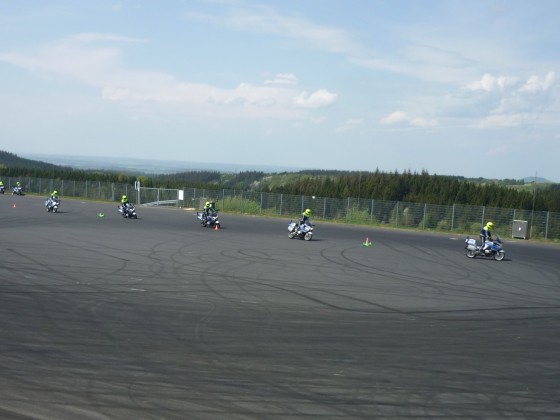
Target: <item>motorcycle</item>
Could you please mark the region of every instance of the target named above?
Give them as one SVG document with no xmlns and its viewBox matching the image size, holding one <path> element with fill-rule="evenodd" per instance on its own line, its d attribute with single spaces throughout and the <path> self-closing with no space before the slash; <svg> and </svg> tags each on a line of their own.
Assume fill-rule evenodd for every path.
<svg viewBox="0 0 560 420">
<path fill-rule="evenodd" d="M 57 198 L 48 198 L 45 203 L 46 208 L 47 212 L 51 212 L 57 213 L 60 205 L 60 200 Z"/>
<path fill-rule="evenodd" d="M 485 241 L 486 249 L 483 250 L 481 246 L 477 245 L 476 240 L 469 237 L 466 238 L 465 241 L 466 256 L 469 258 L 475 258 L 478 256 L 489 258 L 493 258 L 498 261 L 502 261 L 505 257 L 505 252 L 503 249 L 502 241 L 498 235 L 494 241 Z"/>
<path fill-rule="evenodd" d="M 0 187 L 0 194 L 5 194 L 5 187 L 6 186 L 2 185 Z"/>
<path fill-rule="evenodd" d="M 217 212 L 213 212 L 208 216 L 203 212 L 197 212 L 197 219 L 199 220 L 203 227 L 213 227 L 219 229 L 221 227 Z"/>
<path fill-rule="evenodd" d="M 125 218 L 133 219 L 137 219 L 137 217 L 136 210 L 134 205 L 130 203 L 126 204 L 128 205 L 123 206 L 122 204 L 118 206 L 118 212 Z"/>
<path fill-rule="evenodd" d="M 19 186 L 14 186 L 12 189 L 12 195 L 18 195 L 23 196 L 24 194 L 22 188 Z"/>
<path fill-rule="evenodd" d="M 305 223 L 298 226 L 298 224 L 292 220 L 287 227 L 289 232 L 288 237 L 291 239 L 295 238 L 304 239 L 306 242 L 312 239 L 314 227 L 314 224 L 307 224 Z"/>
</svg>

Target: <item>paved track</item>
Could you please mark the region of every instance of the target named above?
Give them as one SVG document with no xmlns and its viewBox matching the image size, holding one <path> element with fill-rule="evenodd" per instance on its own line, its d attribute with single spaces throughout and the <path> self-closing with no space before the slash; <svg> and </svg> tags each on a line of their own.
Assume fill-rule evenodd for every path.
<svg viewBox="0 0 560 420">
<path fill-rule="evenodd" d="M 175 209 L 138 208 L 139 220 L 124 220 L 117 214 L 115 205 L 63 200 L 60 214 L 47 214 L 41 198 L 0 196 L 0 419 L 8 419 L 370 419 L 550 419 L 560 417 L 560 268 L 558 247 L 514 242 L 505 244 L 507 259 L 501 262 L 464 257 L 463 238 L 374 229 L 318 224 L 315 241 L 288 240 L 285 220 L 222 214 L 223 230 L 202 229 L 192 213 Z M 361 247 L 366 235 L 374 244 L 369 248 Z"/>
</svg>

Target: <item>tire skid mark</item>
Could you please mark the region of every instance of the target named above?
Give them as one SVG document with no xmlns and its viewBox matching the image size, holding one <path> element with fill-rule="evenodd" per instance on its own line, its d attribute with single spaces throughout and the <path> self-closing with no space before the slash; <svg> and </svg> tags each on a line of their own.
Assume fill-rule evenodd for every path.
<svg viewBox="0 0 560 420">
<path fill-rule="evenodd" d="M 226 278 L 232 281 L 227 284 L 233 284 L 243 291 L 248 289 L 242 284 L 258 284 L 267 287 L 271 286 L 259 280 L 259 275 L 255 278 L 248 279 L 242 275 L 232 275 L 228 264 L 225 264 L 228 268 L 223 268 L 224 262 L 222 259 L 221 263 L 210 264 L 201 276 L 201 280 L 212 294 L 218 297 L 221 301 L 226 302 L 238 307 L 255 309 L 255 302 L 249 305 L 245 302 L 240 302 L 237 298 L 232 298 L 211 285 L 213 278 L 224 279 L 219 273 L 224 271 L 230 273 Z M 259 372 L 252 372 L 249 366 L 244 365 L 239 367 L 243 372 L 244 376 L 250 375 L 254 381 L 263 383 L 269 388 L 297 394 L 304 400 L 320 401 L 322 397 L 321 392 L 314 392 L 290 385 L 279 384 L 278 382 L 264 378 Z M 231 367 L 231 362 L 225 363 L 219 354 L 211 351 L 212 347 L 206 341 L 204 337 L 205 326 L 214 318 L 215 314 L 219 312 L 219 305 L 216 304 L 210 311 L 206 313 L 199 323 L 197 323 L 197 344 L 203 344 L 206 358 L 210 360 L 215 364 Z M 267 336 L 265 339 L 269 344 L 271 341 L 269 330 L 273 320 L 271 312 L 265 305 L 257 303 L 263 300 L 260 295 L 255 295 L 257 298 L 256 303 L 265 313 L 262 334 Z M 250 266 L 255 263 L 260 263 L 260 259 L 268 256 L 258 251 L 252 259 L 246 259 L 244 263 L 236 265 L 236 269 L 240 269 Z M 351 415 L 357 412 L 350 408 L 339 407 L 338 409 L 342 414 Z M 253 252 L 242 251 L 240 254 L 247 256 Z M 230 254 L 231 259 L 236 257 Z M 294 414 L 299 413 L 294 410 Z"/>
</svg>

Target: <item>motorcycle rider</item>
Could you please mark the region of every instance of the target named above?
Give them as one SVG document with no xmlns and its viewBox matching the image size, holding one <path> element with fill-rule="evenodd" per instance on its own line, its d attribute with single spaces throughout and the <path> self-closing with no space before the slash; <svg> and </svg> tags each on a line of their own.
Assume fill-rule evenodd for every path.
<svg viewBox="0 0 560 420">
<path fill-rule="evenodd" d="M 129 205 L 130 204 L 126 195 L 123 195 L 121 198 L 121 205 L 123 213 L 124 214 L 125 214 Z"/>
<path fill-rule="evenodd" d="M 493 241 L 491 230 L 492 230 L 494 226 L 492 221 L 488 221 L 485 226 L 481 229 L 480 235 L 481 241 L 481 252 L 485 252 L 487 248 L 486 241 Z"/>
<path fill-rule="evenodd" d="M 206 219 L 216 211 L 214 207 L 215 202 L 211 201 L 213 202 L 206 201 L 203 211 L 203 217 Z"/>
<path fill-rule="evenodd" d="M 302 213 L 299 221 L 297 227 L 298 230 L 304 224 L 310 225 L 310 221 L 311 211 L 309 208 Z"/>
<path fill-rule="evenodd" d="M 4 182 L 0 180 L 0 193 L 2 193 L 3 194 L 5 190 L 5 188 L 3 183 Z"/>
<path fill-rule="evenodd" d="M 54 190 L 51 194 L 49 198 L 47 200 L 47 207 L 53 203 L 54 201 L 58 201 L 58 191 L 56 190 Z"/>
</svg>

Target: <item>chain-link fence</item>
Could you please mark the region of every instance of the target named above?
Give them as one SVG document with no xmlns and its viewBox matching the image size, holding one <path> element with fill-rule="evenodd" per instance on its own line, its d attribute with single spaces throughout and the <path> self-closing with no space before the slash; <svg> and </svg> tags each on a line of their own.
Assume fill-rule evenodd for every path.
<svg viewBox="0 0 560 420">
<path fill-rule="evenodd" d="M 529 226 L 526 238 L 553 240 L 560 240 L 560 213 L 466 205 L 457 205 L 449 206 L 419 203 L 351 198 L 339 199 L 322 197 L 226 190 L 184 189 L 183 200 L 178 201 L 179 206 L 201 208 L 205 201 L 215 201 L 218 208 L 224 211 L 296 218 L 307 208 L 312 210 L 314 218 L 354 224 L 362 224 L 423 230 L 444 231 L 478 235 L 482 225 L 487 221 L 492 220 L 498 233 L 504 236 L 514 236 L 513 228 L 514 221 L 525 220 Z"/>
<path fill-rule="evenodd" d="M 186 208 L 201 209 L 206 201 L 215 201 L 217 208 L 221 211 L 297 218 L 307 207 L 313 211 L 313 218 L 346 223 L 405 228 L 411 229 L 454 232 L 478 235 L 481 226 L 488 220 L 493 220 L 497 232 L 504 236 L 514 235 L 513 228 L 516 222 L 522 221 L 527 222 L 527 238 L 560 241 L 560 213 L 466 205 L 455 205 L 449 206 L 419 203 L 353 198 L 338 199 L 332 198 L 244 191 L 240 190 L 186 188 L 182 189 L 146 188 L 142 187 L 137 189 L 130 185 L 122 183 L 107 183 L 96 181 L 70 181 L 25 177 L 17 178 L 7 178 L 7 193 L 18 180 L 25 192 L 46 196 L 56 189 L 61 197 L 81 197 L 86 199 L 106 201 L 120 201 L 121 195 L 126 195 L 138 204 L 174 206 Z"/>
</svg>

